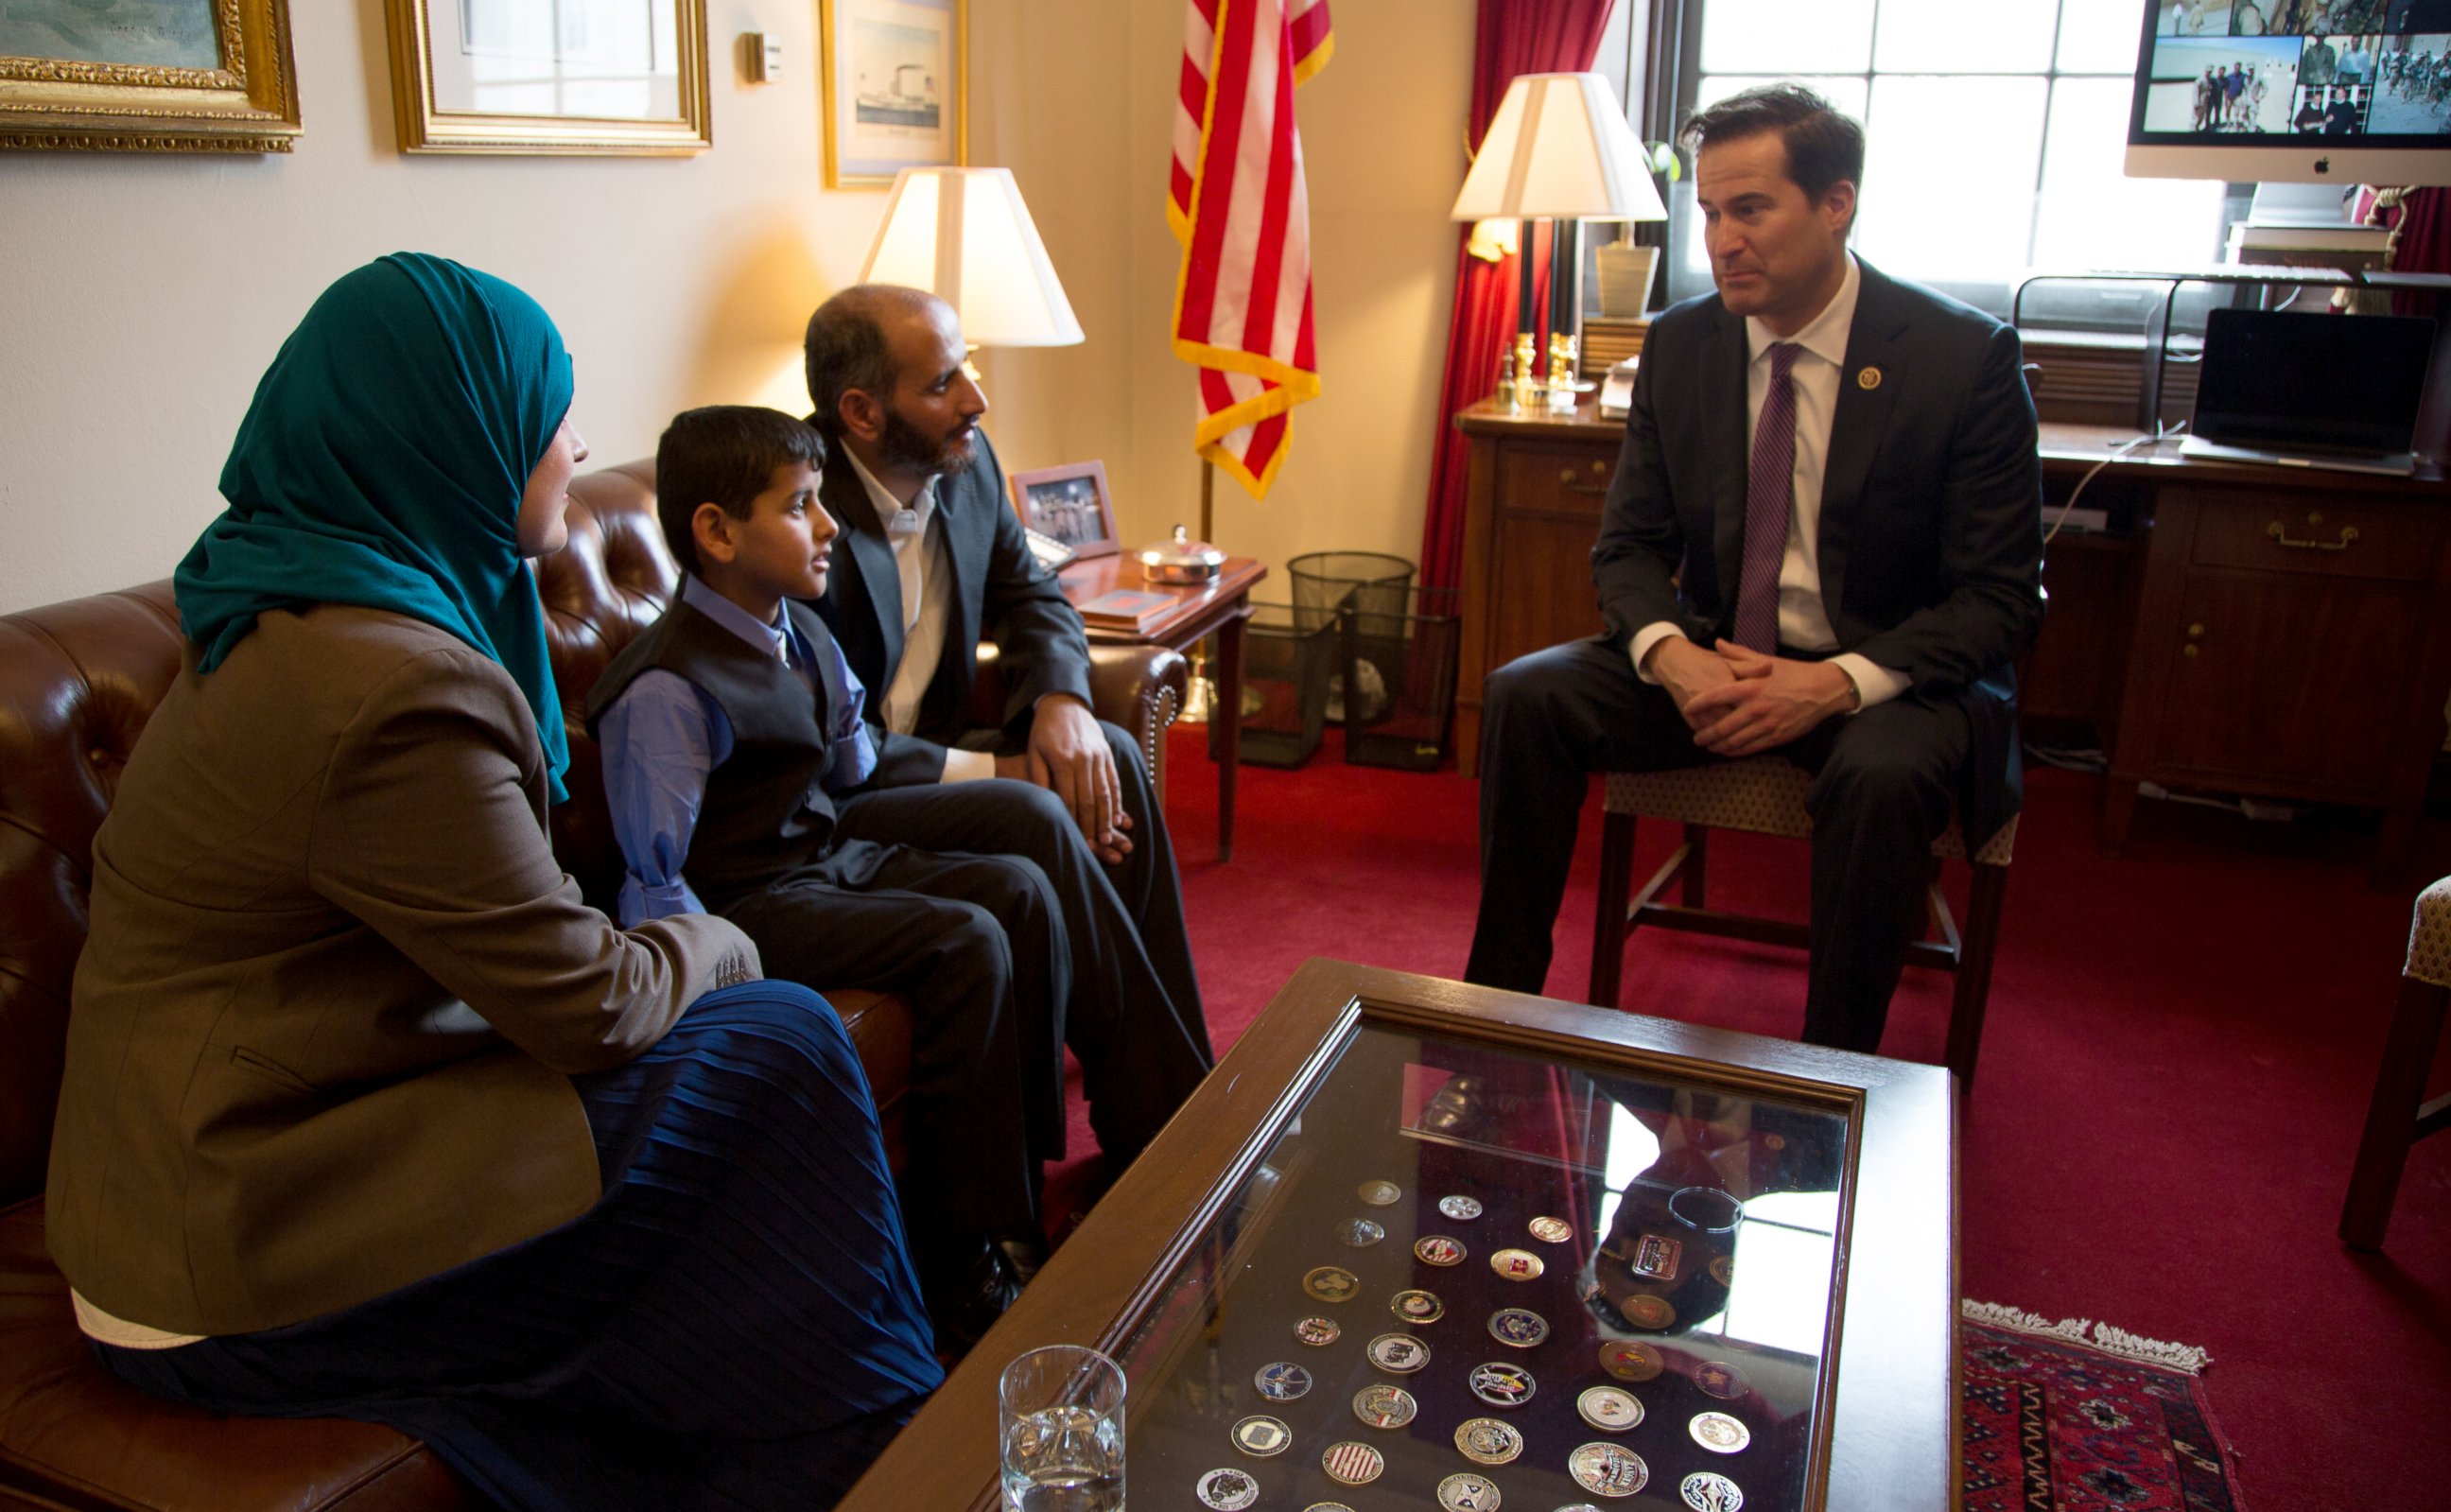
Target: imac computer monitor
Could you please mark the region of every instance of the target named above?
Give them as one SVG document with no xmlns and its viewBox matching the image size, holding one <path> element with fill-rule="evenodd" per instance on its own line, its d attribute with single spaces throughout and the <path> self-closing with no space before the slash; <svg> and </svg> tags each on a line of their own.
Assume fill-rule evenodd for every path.
<svg viewBox="0 0 2451 1512">
<path fill-rule="evenodd" d="M 2132 100 L 2125 167 L 2128 176 L 2313 184 L 2451 185 L 2451 0 L 2144 0 L 2141 47 Z"/>
</svg>

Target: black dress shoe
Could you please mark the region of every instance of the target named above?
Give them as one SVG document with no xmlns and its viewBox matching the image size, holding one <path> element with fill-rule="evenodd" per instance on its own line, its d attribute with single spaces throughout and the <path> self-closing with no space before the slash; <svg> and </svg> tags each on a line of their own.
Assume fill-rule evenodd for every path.
<svg viewBox="0 0 2451 1512">
<path fill-rule="evenodd" d="M 1020 1294 L 1022 1283 L 1002 1246 L 981 1240 L 971 1260 L 941 1284 L 922 1286 L 933 1325 L 937 1353 L 950 1359 L 959 1358 L 972 1348 Z"/>
<path fill-rule="evenodd" d="M 994 1245 L 1019 1286 L 1025 1287 L 1032 1282 L 1049 1257 L 1049 1250 L 1044 1239 L 1033 1233 L 1017 1233 L 999 1238 Z"/>
</svg>

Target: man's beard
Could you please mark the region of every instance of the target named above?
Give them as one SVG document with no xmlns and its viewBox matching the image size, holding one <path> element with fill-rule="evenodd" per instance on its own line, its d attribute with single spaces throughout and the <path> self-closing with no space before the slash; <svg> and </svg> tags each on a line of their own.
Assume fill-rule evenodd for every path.
<svg viewBox="0 0 2451 1512">
<path fill-rule="evenodd" d="M 896 410 L 888 407 L 880 445 L 885 461 L 894 467 L 911 469 L 930 477 L 943 476 L 966 464 L 971 457 L 967 439 L 933 442 Z"/>
</svg>

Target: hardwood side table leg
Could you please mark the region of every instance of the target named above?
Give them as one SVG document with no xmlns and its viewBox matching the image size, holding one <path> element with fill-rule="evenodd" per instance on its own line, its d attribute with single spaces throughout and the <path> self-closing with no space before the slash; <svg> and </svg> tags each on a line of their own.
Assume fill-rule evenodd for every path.
<svg viewBox="0 0 2451 1512">
<path fill-rule="evenodd" d="M 1218 648 L 1217 697 L 1211 718 L 1219 739 L 1218 773 L 1218 860 L 1222 863 L 1231 860 L 1238 775 L 1245 620 L 1249 613 L 1247 605 L 1239 605 L 1216 631 Z"/>
</svg>

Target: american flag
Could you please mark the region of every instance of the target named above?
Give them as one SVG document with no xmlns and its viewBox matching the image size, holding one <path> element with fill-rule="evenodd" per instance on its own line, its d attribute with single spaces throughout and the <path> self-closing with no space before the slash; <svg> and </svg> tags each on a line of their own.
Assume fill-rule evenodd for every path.
<svg viewBox="0 0 2451 1512">
<path fill-rule="evenodd" d="M 1195 450 L 1238 479 L 1256 497 L 1264 497 L 1285 455 L 1289 408 L 1320 392 L 1314 339 L 1307 199 L 1293 106 L 1294 88 L 1327 65 L 1334 47 L 1326 0 L 1187 0 L 1186 45 L 1175 124 L 1168 219 L 1183 247 L 1172 343 L 1177 355 L 1200 367 Z"/>
</svg>

